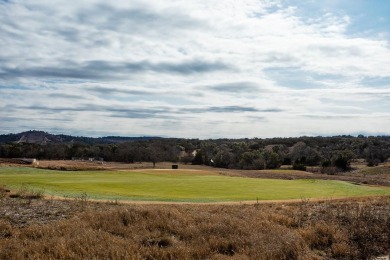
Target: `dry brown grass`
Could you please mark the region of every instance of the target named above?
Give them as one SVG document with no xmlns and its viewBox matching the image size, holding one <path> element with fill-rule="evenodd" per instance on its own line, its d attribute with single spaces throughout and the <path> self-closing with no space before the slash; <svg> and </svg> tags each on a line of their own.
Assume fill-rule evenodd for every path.
<svg viewBox="0 0 390 260">
<path fill-rule="evenodd" d="M 298 203 L 241 205 L 123 205 L 116 203 L 107 204 L 90 202 L 83 200 L 73 201 L 35 200 L 29 204 L 21 202 L 17 199 L 3 198 L 0 202 L 0 259 L 7 259 L 195 259 L 363 259 L 388 254 L 390 249 L 390 196 L 383 197 L 337 201 L 311 202 L 304 200 Z M 26 214 L 26 218 L 19 217 Z"/>
<path fill-rule="evenodd" d="M 340 172 L 335 175 L 316 173 L 299 172 L 293 171 L 284 170 L 285 172 L 283 174 L 282 170 L 278 171 L 259 171 L 255 170 L 249 171 L 244 170 L 226 171 L 225 175 L 229 175 L 230 172 L 233 172 L 235 176 L 240 176 L 254 178 L 284 179 L 310 179 L 333 180 L 338 180 L 371 185 L 390 186 L 390 167 L 382 165 L 375 167 L 366 167 L 352 171 L 348 172 Z"/>
</svg>

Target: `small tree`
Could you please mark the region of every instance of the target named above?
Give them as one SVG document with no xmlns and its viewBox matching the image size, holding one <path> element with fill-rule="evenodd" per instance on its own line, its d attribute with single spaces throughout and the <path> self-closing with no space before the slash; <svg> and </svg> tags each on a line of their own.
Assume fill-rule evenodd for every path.
<svg viewBox="0 0 390 260">
<path fill-rule="evenodd" d="M 353 159 L 353 154 L 352 152 L 348 150 L 343 150 L 345 151 L 340 151 L 334 156 L 333 161 L 333 165 L 339 169 L 343 171 L 346 171 L 350 169 L 350 164 L 352 157 Z"/>
<path fill-rule="evenodd" d="M 151 146 L 146 149 L 148 160 L 153 163 L 153 168 L 155 168 L 156 163 L 161 162 L 163 159 L 163 151 L 161 151 L 160 147 L 156 146 Z"/>
<path fill-rule="evenodd" d="M 265 148 L 262 153 L 262 157 L 264 158 L 265 166 L 264 168 L 267 169 L 272 169 L 279 168 L 282 162 L 282 161 L 278 154 L 271 150 L 266 150 Z"/>
<path fill-rule="evenodd" d="M 304 164 L 296 163 L 293 164 L 293 169 L 296 170 L 302 171 L 306 171 L 307 168 L 306 167 Z"/>
<path fill-rule="evenodd" d="M 198 150 L 196 153 L 196 154 L 193 159 L 192 162 L 193 165 L 202 165 L 204 163 L 203 159 L 203 155 L 202 150 Z"/>
<path fill-rule="evenodd" d="M 187 164 L 192 162 L 194 158 L 192 154 L 187 154 L 183 156 L 180 160 L 181 162 L 187 165 Z"/>
</svg>

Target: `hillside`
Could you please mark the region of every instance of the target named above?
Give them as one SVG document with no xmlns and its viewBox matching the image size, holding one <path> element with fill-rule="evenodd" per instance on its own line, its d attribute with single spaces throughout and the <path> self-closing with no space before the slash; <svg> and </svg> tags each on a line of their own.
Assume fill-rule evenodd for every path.
<svg viewBox="0 0 390 260">
<path fill-rule="evenodd" d="M 74 136 L 61 134 L 57 135 L 51 134 L 43 131 L 31 130 L 15 134 L 8 134 L 0 135 L 0 143 L 24 143 L 39 144 L 44 145 L 50 143 L 66 143 L 79 142 L 89 144 L 96 144 L 119 143 L 133 141 L 146 140 L 158 138 L 159 137 L 132 137 L 110 136 L 94 138 L 92 137 Z"/>
</svg>

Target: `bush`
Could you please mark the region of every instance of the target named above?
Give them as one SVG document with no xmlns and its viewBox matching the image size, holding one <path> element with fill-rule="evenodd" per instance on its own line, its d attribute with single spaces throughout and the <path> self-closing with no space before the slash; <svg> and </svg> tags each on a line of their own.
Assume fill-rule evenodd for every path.
<svg viewBox="0 0 390 260">
<path fill-rule="evenodd" d="M 12 231 L 12 227 L 10 223 L 6 220 L 0 219 L 0 238 L 7 238 L 11 237 L 13 232 Z"/>
<path fill-rule="evenodd" d="M 347 171 L 345 170 L 349 169 L 349 164 L 348 160 L 347 160 L 344 158 L 340 157 L 336 159 L 334 163 L 336 167 L 344 171 Z"/>
<path fill-rule="evenodd" d="M 6 197 L 7 193 L 11 191 L 7 189 L 4 185 L 0 185 L 0 199 Z"/>
<path fill-rule="evenodd" d="M 203 156 L 201 151 L 198 151 L 194 157 L 192 161 L 192 164 L 195 165 L 202 165 L 204 163 Z"/>
<path fill-rule="evenodd" d="M 325 161 L 323 162 L 322 162 L 321 166 L 324 167 L 330 167 L 331 165 L 331 161 Z"/>
<path fill-rule="evenodd" d="M 283 163 L 281 164 L 286 165 L 291 165 L 292 163 L 292 162 L 291 158 L 286 157 L 286 158 L 283 159 Z"/>
<path fill-rule="evenodd" d="M 353 153 L 347 150 L 343 150 L 345 151 L 340 151 L 334 156 L 333 161 L 333 165 L 339 169 L 343 171 L 346 171 L 350 169 L 350 162 L 353 157 Z"/>
<path fill-rule="evenodd" d="M 294 163 L 293 167 L 293 171 L 294 170 L 306 171 L 307 169 L 305 165 L 303 164 L 298 163 Z"/>
<path fill-rule="evenodd" d="M 334 175 L 338 173 L 339 171 L 337 167 L 321 167 L 321 173 L 323 174 Z"/>
<path fill-rule="evenodd" d="M 22 185 L 16 192 L 16 193 L 10 195 L 11 198 L 13 198 L 30 199 L 39 199 L 43 198 L 44 194 L 44 191 L 39 189 L 34 190 L 25 185 Z"/>
<path fill-rule="evenodd" d="M 378 166 L 380 162 L 380 160 L 378 159 L 372 159 L 374 160 L 370 160 L 367 162 L 367 166 L 371 167 Z"/>
</svg>

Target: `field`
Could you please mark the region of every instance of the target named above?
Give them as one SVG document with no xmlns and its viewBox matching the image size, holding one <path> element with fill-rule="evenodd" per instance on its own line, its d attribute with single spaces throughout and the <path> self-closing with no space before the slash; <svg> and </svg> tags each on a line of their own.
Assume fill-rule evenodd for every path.
<svg viewBox="0 0 390 260">
<path fill-rule="evenodd" d="M 0 182 L 15 190 L 22 185 L 30 189 L 43 190 L 48 195 L 73 197 L 88 196 L 89 198 L 111 200 L 163 201 L 178 202 L 219 202 L 269 200 L 281 200 L 315 198 L 330 198 L 375 195 L 390 195 L 390 187 L 375 187 L 334 180 L 301 179 L 291 180 L 235 177 L 222 175 L 218 171 L 189 169 L 179 170 L 155 169 L 92 171 L 61 171 L 40 169 L 25 167 L 0 167 Z M 288 170 L 281 174 L 288 174 Z"/>
<path fill-rule="evenodd" d="M 388 178 L 388 167 L 364 168 L 362 172 L 352 172 L 342 176 L 331 176 L 289 170 L 245 171 L 216 169 L 208 167 L 180 165 L 180 170 L 170 170 L 170 164 L 158 164 L 159 169 L 150 169 L 151 165 L 142 163 L 134 165 L 110 163 L 103 165 L 86 162 L 79 163 L 67 161 L 57 163 L 52 161 L 40 165 L 41 169 L 11 164 L 0 168 L 0 192 L 0 259 L 372 259 L 390 254 L 390 187 L 364 185 L 372 176 L 379 181 Z M 58 196 L 75 198 L 59 200 Z M 43 190 L 46 197 L 39 196 Z"/>
</svg>

